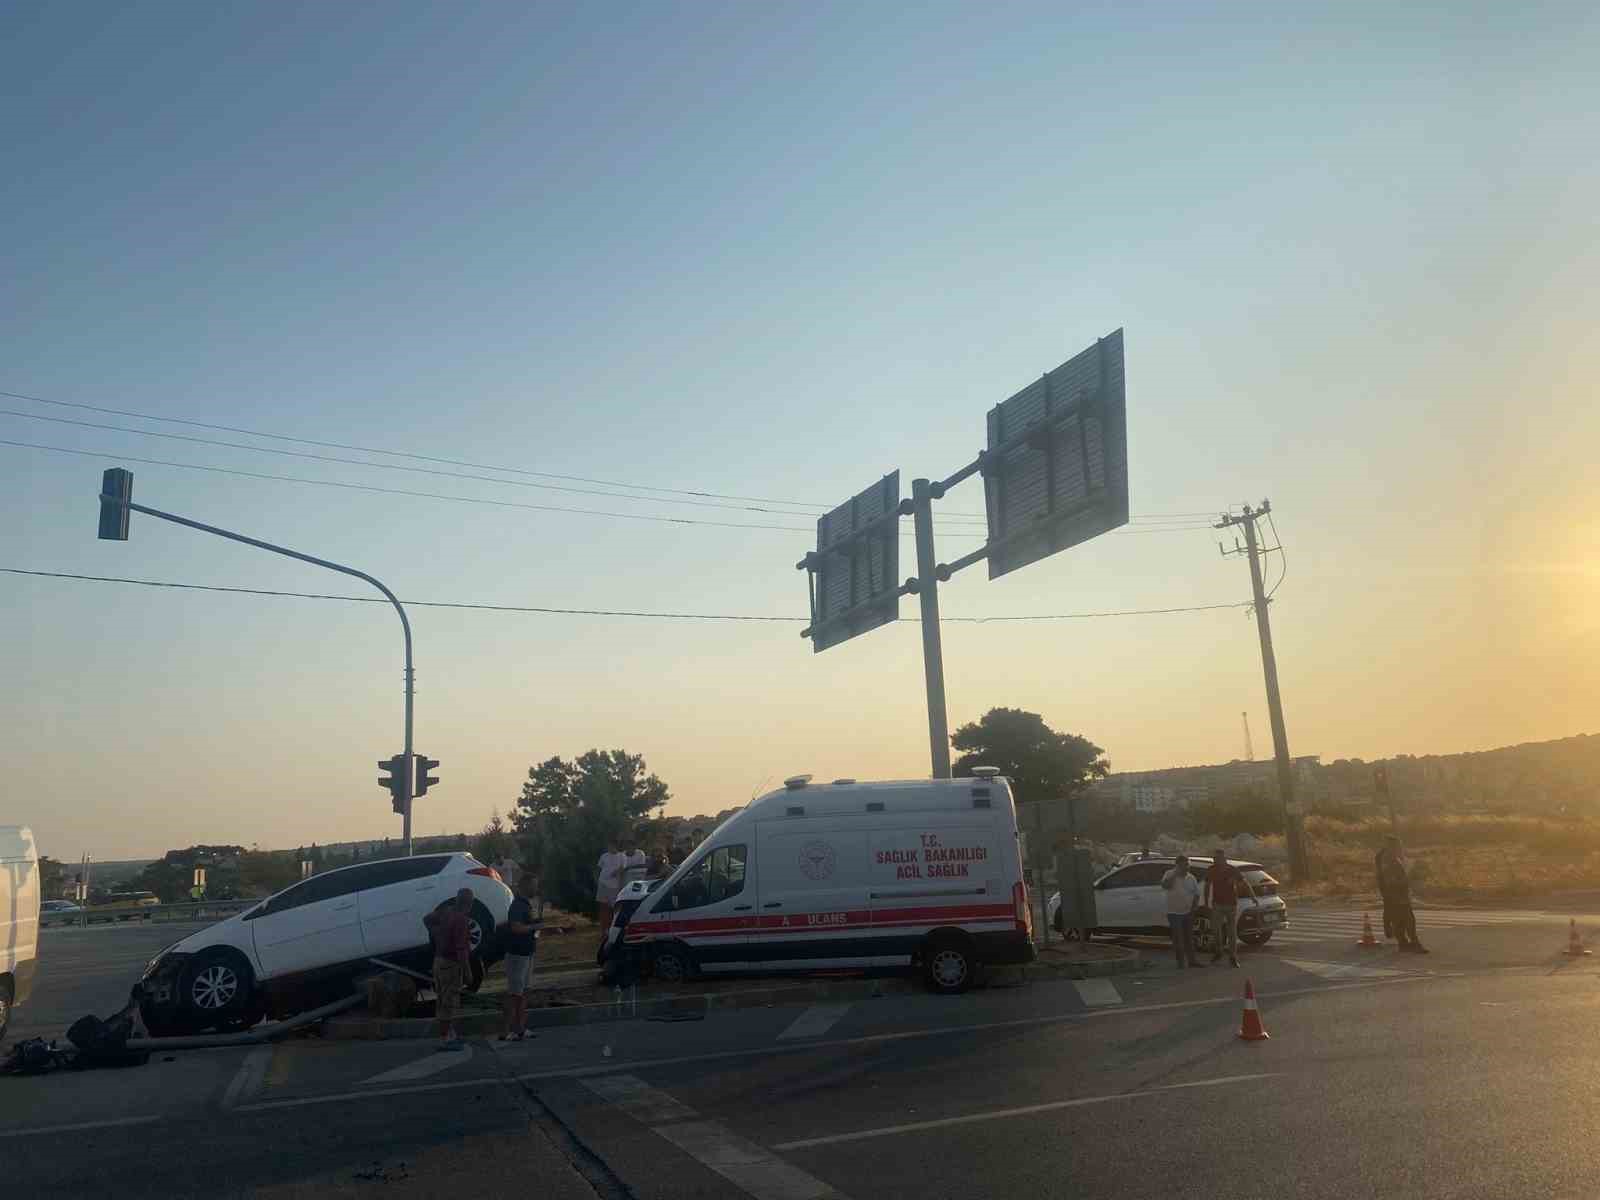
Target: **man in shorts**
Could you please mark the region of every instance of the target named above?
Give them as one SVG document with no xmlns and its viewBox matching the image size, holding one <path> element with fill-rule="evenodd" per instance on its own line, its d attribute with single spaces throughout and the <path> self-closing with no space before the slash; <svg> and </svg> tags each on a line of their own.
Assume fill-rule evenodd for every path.
<svg viewBox="0 0 1600 1200">
<path fill-rule="evenodd" d="M 453 904 L 436 914 L 431 929 L 434 953 L 433 972 L 437 1019 L 441 1040 L 437 1049 L 444 1051 L 461 1051 L 465 1046 L 454 1027 L 460 1012 L 462 988 L 470 957 L 470 938 L 467 919 L 475 900 L 471 888 L 460 888 Z"/>
<path fill-rule="evenodd" d="M 526 1030 L 526 994 L 537 946 L 537 931 L 532 902 L 534 879 L 531 872 L 521 871 L 518 878 L 517 895 L 510 907 L 504 930 L 504 967 L 507 981 L 501 1041 L 520 1041 L 532 1036 Z"/>
</svg>

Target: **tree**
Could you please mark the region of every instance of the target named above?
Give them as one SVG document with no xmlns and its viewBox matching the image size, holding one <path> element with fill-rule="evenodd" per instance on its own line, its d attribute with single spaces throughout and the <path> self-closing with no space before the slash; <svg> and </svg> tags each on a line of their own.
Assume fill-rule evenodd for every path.
<svg viewBox="0 0 1600 1200">
<path fill-rule="evenodd" d="M 1011 781 L 1013 794 L 1018 803 L 1061 800 L 1084 793 L 1093 780 L 1105 777 L 1110 770 L 1102 749 L 1079 735 L 1056 732 L 1047 726 L 1039 714 L 1011 708 L 991 708 L 978 722 L 961 726 L 951 738 L 953 748 L 964 752 L 952 767 L 956 776 L 970 775 L 975 766 L 993 766 Z"/>
<path fill-rule="evenodd" d="M 513 857 L 517 850 L 516 839 L 506 827 L 500 813 L 495 810 L 490 821 L 477 836 L 473 845 L 473 854 L 479 861 L 491 865 Z"/>
<path fill-rule="evenodd" d="M 61 862 L 48 856 L 40 856 L 39 861 L 41 888 L 40 895 L 46 899 L 58 899 L 63 896 L 65 885 L 65 869 Z"/>
<path fill-rule="evenodd" d="M 594 912 L 595 868 L 599 856 L 608 841 L 641 838 L 647 830 L 649 812 L 665 804 L 671 795 L 666 784 L 647 770 L 643 758 L 620 750 L 591 750 L 569 762 L 556 756 L 530 767 L 511 819 L 526 863 L 544 878 L 544 894 L 569 911 Z"/>
</svg>

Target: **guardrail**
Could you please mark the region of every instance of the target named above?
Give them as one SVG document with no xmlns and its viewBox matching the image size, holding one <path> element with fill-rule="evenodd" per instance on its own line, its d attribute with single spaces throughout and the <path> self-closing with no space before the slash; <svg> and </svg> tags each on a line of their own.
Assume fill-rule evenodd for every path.
<svg viewBox="0 0 1600 1200">
<path fill-rule="evenodd" d="M 40 912 L 40 928 L 83 926 L 92 924 L 186 922 L 221 919 L 244 910 L 260 902 L 256 899 L 206 901 L 197 903 L 177 903 L 138 907 L 87 909 L 78 912 L 60 913 Z"/>
</svg>

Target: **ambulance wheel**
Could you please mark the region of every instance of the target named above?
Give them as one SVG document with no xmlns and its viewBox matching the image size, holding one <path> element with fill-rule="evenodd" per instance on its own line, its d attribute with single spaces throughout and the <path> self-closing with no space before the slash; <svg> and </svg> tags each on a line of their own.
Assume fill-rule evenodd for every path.
<svg viewBox="0 0 1600 1200">
<path fill-rule="evenodd" d="M 651 957 L 651 967 L 654 978 L 663 983 L 671 984 L 685 982 L 695 974 L 695 965 L 692 956 L 685 946 L 677 944 L 668 944 L 654 948 Z"/>
<path fill-rule="evenodd" d="M 930 989 L 936 993 L 951 995 L 964 992 L 974 984 L 978 973 L 978 964 L 968 940 L 949 935 L 930 939 L 921 953 L 926 981 Z"/>
</svg>

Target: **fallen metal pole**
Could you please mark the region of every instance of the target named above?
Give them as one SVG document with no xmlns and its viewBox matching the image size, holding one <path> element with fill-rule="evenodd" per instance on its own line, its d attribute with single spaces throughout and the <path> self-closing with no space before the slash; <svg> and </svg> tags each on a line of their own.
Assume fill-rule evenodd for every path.
<svg viewBox="0 0 1600 1200">
<path fill-rule="evenodd" d="M 337 1014 L 366 1001 L 362 994 L 355 994 L 335 1002 L 301 1014 L 282 1022 L 261 1026 L 256 1029 L 232 1034 L 197 1035 L 161 1038 L 130 1038 L 126 1043 L 127 1048 L 133 1050 L 164 1050 L 252 1045 L 267 1042 L 303 1026 Z"/>
</svg>

